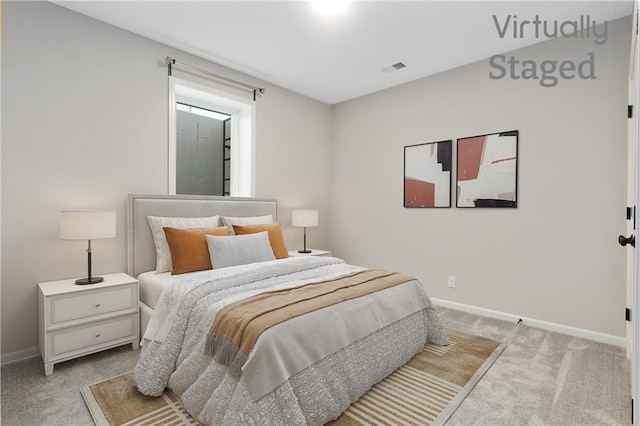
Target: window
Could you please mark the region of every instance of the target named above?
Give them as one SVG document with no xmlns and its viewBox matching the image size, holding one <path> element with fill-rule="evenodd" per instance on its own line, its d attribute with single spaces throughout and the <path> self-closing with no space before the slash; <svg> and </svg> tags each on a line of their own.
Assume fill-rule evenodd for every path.
<svg viewBox="0 0 640 426">
<path fill-rule="evenodd" d="M 170 194 L 254 196 L 253 150 L 254 144 L 254 101 L 227 92 L 176 78 L 170 76 L 169 111 L 169 155 L 168 186 Z M 221 132 L 220 143 L 213 140 L 217 137 L 218 128 Z"/>
<path fill-rule="evenodd" d="M 206 195 L 230 195 L 230 181 L 231 141 L 230 128 L 231 116 L 226 114 L 176 101 L 176 194 Z"/>
</svg>

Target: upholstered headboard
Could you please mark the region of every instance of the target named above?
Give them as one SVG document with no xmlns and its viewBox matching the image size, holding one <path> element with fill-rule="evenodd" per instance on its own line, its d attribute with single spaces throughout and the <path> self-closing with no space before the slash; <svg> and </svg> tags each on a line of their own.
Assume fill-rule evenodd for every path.
<svg viewBox="0 0 640 426">
<path fill-rule="evenodd" d="M 144 272 L 154 270 L 156 266 L 156 252 L 150 227 L 146 216 L 179 217 L 201 217 L 217 215 L 238 217 L 259 216 L 271 214 L 277 221 L 277 201 L 272 199 L 247 198 L 212 196 L 166 195 L 129 194 L 127 211 L 128 253 L 128 273 L 135 277 Z"/>
</svg>

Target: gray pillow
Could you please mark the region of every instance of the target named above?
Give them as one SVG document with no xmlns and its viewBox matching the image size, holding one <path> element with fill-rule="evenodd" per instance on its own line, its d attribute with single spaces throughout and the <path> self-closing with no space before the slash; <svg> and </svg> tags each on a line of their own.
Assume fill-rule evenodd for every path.
<svg viewBox="0 0 640 426">
<path fill-rule="evenodd" d="M 275 259 L 270 243 L 267 231 L 252 234 L 220 237 L 208 235 L 206 236 L 211 262 L 214 269 L 259 262 L 267 261 Z"/>
</svg>

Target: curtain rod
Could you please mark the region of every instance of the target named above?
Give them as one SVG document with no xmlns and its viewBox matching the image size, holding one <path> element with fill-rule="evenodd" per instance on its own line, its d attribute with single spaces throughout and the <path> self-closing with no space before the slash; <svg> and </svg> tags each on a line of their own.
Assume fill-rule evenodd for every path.
<svg viewBox="0 0 640 426">
<path fill-rule="evenodd" d="M 169 57 L 166 57 L 165 62 L 168 66 L 168 73 L 170 77 L 172 74 L 172 67 L 175 66 L 193 74 L 202 74 L 207 78 L 220 83 L 243 90 L 248 91 L 253 93 L 253 99 L 255 102 L 257 94 L 264 94 L 265 89 L 260 87 L 256 87 L 240 82 L 221 76 L 215 74 L 197 67 L 179 62 Z"/>
</svg>

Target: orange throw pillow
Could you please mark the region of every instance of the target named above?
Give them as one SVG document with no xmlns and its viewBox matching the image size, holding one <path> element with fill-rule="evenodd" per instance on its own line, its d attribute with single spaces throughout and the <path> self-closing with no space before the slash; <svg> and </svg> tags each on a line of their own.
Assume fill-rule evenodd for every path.
<svg viewBox="0 0 640 426">
<path fill-rule="evenodd" d="M 267 231 L 271 247 L 276 258 L 280 259 L 289 257 L 287 248 L 286 247 L 279 222 L 274 224 L 252 225 L 233 225 L 233 228 L 236 235 L 243 235 Z"/>
<path fill-rule="evenodd" d="M 172 264 L 172 269 L 171 274 L 173 275 L 202 270 L 212 269 L 212 266 L 206 239 L 206 235 L 222 236 L 228 236 L 228 231 L 226 226 L 214 228 L 191 228 L 185 229 L 169 227 L 163 227 L 170 251 Z"/>
</svg>

